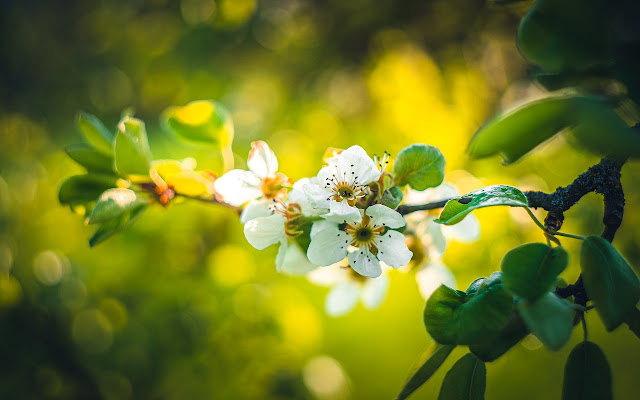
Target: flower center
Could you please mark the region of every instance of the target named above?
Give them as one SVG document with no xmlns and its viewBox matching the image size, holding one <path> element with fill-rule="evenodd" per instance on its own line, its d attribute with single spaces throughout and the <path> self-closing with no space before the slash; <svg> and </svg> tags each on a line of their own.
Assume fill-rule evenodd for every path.
<svg viewBox="0 0 640 400">
<path fill-rule="evenodd" d="M 347 223 L 345 230 L 351 237 L 351 245 L 359 248 L 364 247 L 376 254 L 377 252 L 376 242 L 378 237 L 384 232 L 385 228 L 384 226 L 371 225 L 371 221 L 369 216 L 365 215 L 360 223 L 353 225 Z"/>
<path fill-rule="evenodd" d="M 350 206 L 354 206 L 358 199 L 363 197 L 366 195 L 367 185 L 359 184 L 358 181 L 358 176 L 355 176 L 355 171 L 343 172 L 341 175 L 336 168 L 336 172 L 330 177 L 326 178 L 325 189 L 331 190 L 332 195 L 326 200 L 332 200 L 339 202 L 345 200 Z"/>
<path fill-rule="evenodd" d="M 268 199 L 272 199 L 278 197 L 284 197 L 286 194 L 288 186 L 289 188 L 292 184 L 291 179 L 284 175 L 285 174 L 277 173 L 275 175 L 267 177 L 264 180 L 261 187 L 264 197 Z"/>
</svg>

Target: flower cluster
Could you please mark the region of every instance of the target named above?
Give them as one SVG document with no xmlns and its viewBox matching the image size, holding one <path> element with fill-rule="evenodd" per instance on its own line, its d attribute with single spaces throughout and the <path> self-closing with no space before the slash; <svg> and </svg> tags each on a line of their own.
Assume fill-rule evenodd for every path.
<svg viewBox="0 0 640 400">
<path fill-rule="evenodd" d="M 384 170 L 388 162 L 387 154 L 380 160 L 371 158 L 362 147 L 356 145 L 344 150 L 332 149 L 316 177 L 302 178 L 296 182 L 279 172 L 277 157 L 265 142 L 254 142 L 247 161 L 249 171 L 234 169 L 215 180 L 214 187 L 217 200 L 242 209 L 240 220 L 244 225 L 244 233 L 248 242 L 257 249 L 262 250 L 275 244 L 280 246 L 275 260 L 278 272 L 299 275 L 309 274 L 309 279 L 315 283 L 332 286 L 326 301 L 327 312 L 331 315 L 341 315 L 351 310 L 360 299 L 367 308 L 376 308 L 384 299 L 388 285 L 387 271 L 408 265 L 414 255 L 408 245 L 412 239 L 404 233 L 408 223 L 401 214 L 384 203 L 382 196 L 393 176 Z M 416 228 L 415 219 L 410 220 L 412 236 L 426 236 L 430 233 Z M 420 259 L 424 260 L 424 247 L 420 252 Z M 434 267 L 428 271 L 433 276 Z"/>
</svg>

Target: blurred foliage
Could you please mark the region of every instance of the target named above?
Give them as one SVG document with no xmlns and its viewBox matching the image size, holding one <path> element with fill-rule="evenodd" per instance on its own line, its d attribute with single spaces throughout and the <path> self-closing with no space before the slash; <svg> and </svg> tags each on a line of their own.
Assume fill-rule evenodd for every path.
<svg viewBox="0 0 640 400">
<path fill-rule="evenodd" d="M 437 146 L 448 160 L 445 179 L 464 193 L 492 184 L 510 184 L 522 189 L 550 190 L 571 181 L 598 159 L 570 147 L 560 137 L 506 170 L 495 159 L 470 162 L 463 152 L 472 134 L 487 116 L 514 103 L 541 96 L 542 90 L 524 78 L 530 73 L 514 47 L 517 24 L 532 2 L 490 2 L 470 0 L 397 1 L 207 0 L 64 1 L 8 0 L 0 3 L 2 54 L 0 77 L 0 398 L 41 399 L 85 398 L 382 399 L 394 397 L 407 374 L 406 367 L 429 341 L 420 318 L 424 306 L 411 273 L 392 273 L 390 292 L 382 307 L 372 313 L 361 308 L 337 320 L 323 315 L 324 290 L 304 280 L 275 274 L 275 249 L 260 254 L 246 243 L 235 213 L 202 204 L 181 204 L 167 210 L 153 206 L 134 228 L 90 251 L 86 243 L 91 232 L 57 201 L 57 188 L 65 177 L 83 171 L 63 153 L 63 145 L 79 141 L 73 118 L 79 109 L 98 115 L 112 132 L 125 107 L 146 122 L 152 150 L 157 157 L 178 159 L 194 155 L 199 167 L 221 172 L 222 157 L 179 140 L 163 130 L 157 117 L 169 106 L 183 106 L 195 100 L 213 99 L 227 106 L 235 123 L 233 148 L 239 168 L 252 140 L 265 139 L 278 155 L 281 171 L 296 179 L 314 174 L 327 147 L 345 148 L 356 142 L 372 153 L 388 151 L 393 155 L 413 141 Z M 487 364 L 487 398 L 541 399 L 555 397 L 562 382 L 562 367 L 572 345 L 553 354 L 530 336 L 498 362 Z M 475 245 L 453 243 L 445 258 L 463 289 L 478 275 L 490 276 L 508 249 L 541 237 L 523 209 L 487 209 L 477 213 L 484 233 Z M 588 317 L 590 338 L 602 347 L 612 366 L 616 398 L 632 398 L 636 390 L 638 340 L 624 327 L 604 336 L 604 327 L 592 312 Z M 640 175 L 632 162 L 622 172 L 629 207 L 615 243 L 636 270 L 640 264 L 640 216 L 632 210 L 640 201 Z M 585 234 L 600 232 L 601 199 L 592 195 L 566 213 L 565 230 Z M 417 393 L 415 398 L 434 398 L 445 375 L 441 373 Z M 580 270 L 573 262 L 561 276 L 573 282 Z M 458 348 L 441 369 L 446 371 L 462 353 Z M 562 241 L 575 254 L 576 243 Z"/>
</svg>

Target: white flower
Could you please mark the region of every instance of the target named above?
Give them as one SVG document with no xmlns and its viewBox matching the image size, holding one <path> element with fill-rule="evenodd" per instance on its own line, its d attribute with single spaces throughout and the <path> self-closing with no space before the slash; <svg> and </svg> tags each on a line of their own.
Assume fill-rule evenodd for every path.
<svg viewBox="0 0 640 400">
<path fill-rule="evenodd" d="M 360 220 L 361 216 L 355 205 L 358 199 L 367 195 L 368 184 L 379 179 L 381 173 L 373 161 L 360 146 L 354 145 L 330 160 L 328 166 L 323 167 L 317 175 L 318 183 L 305 185 L 303 189 L 309 201 L 314 208 L 328 210 L 329 214 L 350 218 L 356 221 Z"/>
<path fill-rule="evenodd" d="M 313 283 L 322 286 L 330 286 L 331 288 L 327 295 L 325 302 L 325 310 L 328 315 L 335 317 L 344 315 L 351 311 L 360 300 L 365 308 L 371 310 L 377 308 L 383 301 L 386 296 L 389 282 L 386 272 L 376 279 L 363 277 L 359 275 L 349 268 L 346 262 L 340 262 L 328 267 L 316 269 L 309 274 L 309 280 Z"/>
<path fill-rule="evenodd" d="M 287 187 L 291 186 L 291 180 L 283 174 L 276 172 L 278 168 L 278 162 L 274 153 L 264 141 L 252 142 L 247 163 L 249 171 L 235 169 L 226 173 L 215 181 L 214 188 L 220 200 L 233 206 L 239 207 L 246 203 L 250 202 L 243 210 L 240 221 L 244 223 L 250 219 L 245 214 L 249 213 L 253 217 L 270 215 L 269 207 L 273 198 L 283 198 L 286 194 Z"/>
<path fill-rule="evenodd" d="M 364 276 L 374 278 L 380 276 L 382 271 L 379 260 L 392 267 L 397 268 L 408 264 L 413 254 L 407 247 L 403 234 L 392 229 L 402 228 L 405 224 L 403 217 L 395 211 L 383 205 L 378 204 L 368 207 L 359 221 L 351 218 L 344 218 L 342 221 L 345 228 L 341 229 L 339 223 L 331 219 L 315 222 L 310 233 L 311 241 L 307 253 L 308 258 L 312 263 L 322 266 L 329 266 L 341 260 L 347 255 L 349 264 L 355 271 Z M 349 252 L 349 247 L 357 249 Z"/>
<path fill-rule="evenodd" d="M 306 201 L 305 197 L 299 187 L 307 182 L 303 178 L 302 182 L 296 184 L 285 202 L 279 199 L 270 201 L 268 211 L 271 215 L 253 217 L 253 213 L 258 207 L 248 208 L 250 212 L 246 214 L 249 218 L 244 227 L 244 233 L 248 242 L 259 251 L 277 243 L 281 243 L 276 259 L 276 271 L 295 275 L 304 274 L 316 268 L 315 264 L 311 264 L 302 250 L 293 238 L 297 233 L 290 222 L 304 215 L 311 215 L 313 211 Z"/>
</svg>

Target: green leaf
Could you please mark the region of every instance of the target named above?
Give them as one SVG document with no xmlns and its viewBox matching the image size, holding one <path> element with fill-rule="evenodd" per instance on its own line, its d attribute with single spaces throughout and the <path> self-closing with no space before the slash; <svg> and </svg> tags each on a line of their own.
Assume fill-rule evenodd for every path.
<svg viewBox="0 0 640 400">
<path fill-rule="evenodd" d="M 532 333 L 544 344 L 551 350 L 556 351 L 562 348 L 569 341 L 573 328 L 573 323 L 574 312 L 570 303 L 566 300 L 561 298 L 550 292 L 549 292 L 531 303 L 524 301 L 518 302 L 518 309 L 525 323 Z"/>
<path fill-rule="evenodd" d="M 224 148 L 230 145 L 233 139 L 234 133 L 234 128 L 231 115 L 227 109 L 221 104 L 217 102 L 209 100 L 202 100 L 192 102 L 183 107 L 176 106 L 167 108 L 163 113 L 161 117 L 161 122 L 165 128 L 181 138 L 200 143 L 210 144 L 220 148 Z"/>
<path fill-rule="evenodd" d="M 441 213 L 439 218 L 434 220 L 435 222 L 447 225 L 453 225 L 461 221 L 467 214 L 476 209 L 492 206 L 528 207 L 528 202 L 526 196 L 518 189 L 514 187 L 503 185 L 491 185 L 466 194 L 456 199 L 452 199 L 446 204 Z M 459 200 L 463 199 L 468 200 L 462 204 Z"/>
<path fill-rule="evenodd" d="M 101 223 L 120 216 L 124 213 L 149 203 L 148 199 L 142 198 L 136 194 L 133 190 L 121 188 L 107 189 L 103 194 L 101 194 L 96 203 L 88 220 L 89 224 Z"/>
<path fill-rule="evenodd" d="M 89 246 L 93 247 L 119 232 L 125 229 L 134 223 L 142 214 L 147 207 L 147 204 L 141 204 L 136 207 L 129 209 L 118 216 L 112 219 L 107 220 L 99 225 L 93 236 L 89 240 Z"/>
<path fill-rule="evenodd" d="M 114 174 L 113 158 L 103 153 L 98 151 L 89 145 L 83 143 L 81 144 L 75 144 L 65 147 L 65 151 L 70 158 L 91 172 L 110 174 Z"/>
<path fill-rule="evenodd" d="M 580 259 L 583 279 L 586 290 L 607 330 L 611 331 L 624 322 L 626 318 L 633 310 L 640 299 L 640 280 L 627 262 L 608 241 L 598 236 L 592 235 L 584 240 L 581 248 Z"/>
<path fill-rule="evenodd" d="M 612 105 L 605 99 L 594 97 L 576 99 L 577 114 L 576 119 L 579 123 L 571 130 L 572 134 L 578 141 L 580 145 L 593 153 L 623 159 L 630 157 L 636 158 L 640 156 L 640 134 L 630 128 L 627 124 L 614 110 Z"/>
<path fill-rule="evenodd" d="M 125 176 L 134 175 L 148 176 L 149 172 L 150 164 L 152 157 L 148 142 L 147 135 L 144 122 L 135 118 L 126 117 L 119 123 L 115 143 L 115 167 L 117 172 Z"/>
<path fill-rule="evenodd" d="M 483 281 L 475 294 L 469 295 L 442 285 L 435 291 L 427 301 L 424 313 L 424 321 L 427 331 L 436 342 L 443 344 L 454 344 L 467 345 L 486 341 L 496 336 L 503 328 L 507 322 L 512 311 L 513 299 L 502 286 L 500 273 L 495 273 Z"/>
<path fill-rule="evenodd" d="M 572 97 L 563 96 L 561 97 L 551 97 L 531 102 L 508 112 L 494 117 L 478 129 L 471 140 L 468 147 L 468 152 L 472 158 L 483 158 L 499 153 L 504 159 L 504 164 L 510 164 L 516 161 L 540 144 L 558 133 L 569 125 L 569 112 L 572 106 Z"/>
<path fill-rule="evenodd" d="M 451 345 L 442 345 L 432 342 L 422 356 L 424 358 L 429 357 L 424 363 L 410 378 L 402 389 L 396 400 L 404 400 L 428 380 L 438 369 L 446 359 L 455 347 Z"/>
<path fill-rule="evenodd" d="M 437 400 L 483 400 L 486 386 L 486 369 L 485 364 L 474 355 L 469 353 L 459 359 L 447 373 L 444 380 Z"/>
<path fill-rule="evenodd" d="M 412 144 L 399 152 L 395 160 L 392 171 L 395 185 L 400 186 L 408 185 L 412 188 L 420 191 L 440 185 L 444 178 L 445 159 L 439 149 L 433 146 L 422 144 Z"/>
<path fill-rule="evenodd" d="M 525 324 L 520 315 L 516 312 L 512 312 L 508 321 L 498 335 L 491 339 L 481 343 L 469 345 L 469 350 L 484 362 L 490 362 L 497 359 L 522 340 L 529 332 Z"/>
<path fill-rule="evenodd" d="M 595 344 L 589 341 L 583 341 L 574 347 L 569 356 L 564 371 L 564 376 L 562 394 L 562 400 L 613 400 L 611 371 L 606 357 L 600 348 Z"/>
<path fill-rule="evenodd" d="M 544 243 L 529 243 L 514 248 L 505 255 L 502 261 L 501 267 L 503 274 L 503 282 L 506 288 L 519 297 L 532 301 L 549 291 L 555 283 L 558 275 L 568 266 L 568 253 L 561 247 L 552 248 Z"/>
<path fill-rule="evenodd" d="M 97 117 L 87 113 L 81 112 L 76 117 L 76 123 L 80 132 L 87 142 L 98 151 L 109 156 L 113 154 L 113 133 L 108 129 L 104 125 Z"/>
<path fill-rule="evenodd" d="M 630 312 L 625 321 L 625 322 L 633 333 L 639 338 L 640 338 L 640 310 L 636 307 Z"/>
<path fill-rule="evenodd" d="M 403 197 L 402 191 L 398 187 L 394 186 L 385 190 L 382 196 L 381 200 L 381 204 L 382 204 L 390 208 L 395 210 L 399 205 L 402 201 Z"/>
<path fill-rule="evenodd" d="M 62 204 L 67 204 L 71 205 L 95 201 L 105 190 L 117 186 L 117 178 L 112 176 L 89 174 L 84 175 L 79 175 L 70 177 L 61 184 L 58 195 L 59 202 Z"/>
</svg>

